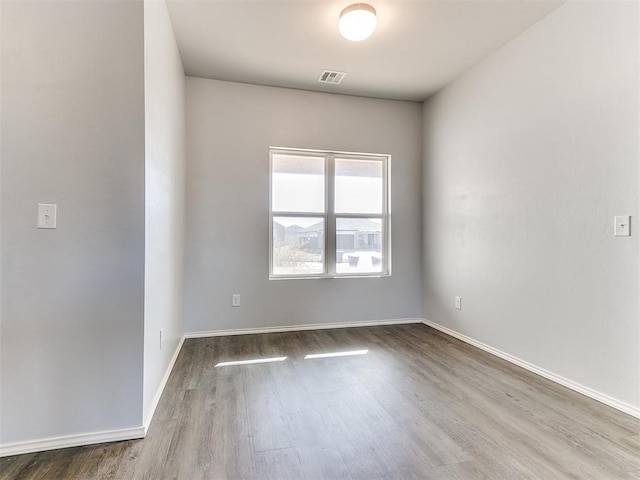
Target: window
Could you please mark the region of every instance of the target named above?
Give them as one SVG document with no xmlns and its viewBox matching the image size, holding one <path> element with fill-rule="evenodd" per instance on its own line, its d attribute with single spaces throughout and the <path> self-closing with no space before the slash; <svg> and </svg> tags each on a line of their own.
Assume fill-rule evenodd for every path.
<svg viewBox="0 0 640 480">
<path fill-rule="evenodd" d="M 381 155 L 271 148 L 270 153 L 270 240 L 270 278 L 365 276 L 390 275 L 389 195 L 388 188 L 389 155 Z"/>
</svg>

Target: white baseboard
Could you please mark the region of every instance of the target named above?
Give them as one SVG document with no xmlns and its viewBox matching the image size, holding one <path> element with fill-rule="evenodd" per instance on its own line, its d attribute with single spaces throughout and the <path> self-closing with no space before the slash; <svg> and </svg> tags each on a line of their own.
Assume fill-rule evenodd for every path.
<svg viewBox="0 0 640 480">
<path fill-rule="evenodd" d="M 185 337 L 183 336 L 180 341 L 164 376 L 158 388 L 152 404 L 151 408 L 144 425 L 131 428 L 107 431 L 57 437 L 0 445 L 0 457 L 73 447 L 102 443 L 136 439 L 141 439 L 145 437 L 154 414 L 169 377 L 184 342 Z"/>
<path fill-rule="evenodd" d="M 143 426 L 131 428 L 90 433 L 48 438 L 39 440 L 13 443 L 0 445 L 0 457 L 57 449 L 103 443 L 144 438 L 145 434 L 145 430 Z"/>
<path fill-rule="evenodd" d="M 163 378 L 157 390 L 152 404 L 149 412 L 143 426 L 144 430 L 144 434 L 146 435 L 161 397 L 171 373 L 178 357 L 184 342 L 185 336 L 183 335 L 180 340 L 178 344 L 170 362 Z"/>
<path fill-rule="evenodd" d="M 416 319 L 399 319 L 337 323 L 297 325 L 272 327 L 250 328 L 206 331 L 186 333 L 184 338 L 197 338 L 221 336 L 286 332 L 295 331 L 314 330 L 344 328 L 390 325 L 423 323 L 423 319 L 414 318 Z"/>
<path fill-rule="evenodd" d="M 640 418 L 640 409 L 568 379 L 497 349 L 448 328 L 426 319 L 422 319 L 424 324 L 498 357 L 570 389 L 618 410 L 634 417 Z"/>
<path fill-rule="evenodd" d="M 158 388 L 149 412 L 142 426 L 131 428 L 48 438 L 0 445 L 0 457 L 23 454 L 56 449 L 127 440 L 140 439 L 145 437 L 162 394 L 186 338 L 195 338 L 217 336 L 311 330 L 356 327 L 423 323 L 422 319 L 410 319 L 382 320 L 376 321 L 306 325 L 254 328 L 188 333 L 181 338 L 163 378 Z"/>
<path fill-rule="evenodd" d="M 424 323 L 424 324 L 523 368 L 609 406 L 640 419 L 640 409 L 608 396 L 525 361 L 431 321 L 424 319 L 396 319 L 358 322 L 300 325 L 222 330 L 186 333 L 181 339 L 175 351 L 169 366 L 157 391 L 150 411 L 144 424 L 138 427 L 58 437 L 0 445 L 0 457 L 86 445 L 144 438 L 148 429 L 169 377 L 184 343 L 184 339 L 220 336 L 266 333 L 358 327 Z"/>
</svg>

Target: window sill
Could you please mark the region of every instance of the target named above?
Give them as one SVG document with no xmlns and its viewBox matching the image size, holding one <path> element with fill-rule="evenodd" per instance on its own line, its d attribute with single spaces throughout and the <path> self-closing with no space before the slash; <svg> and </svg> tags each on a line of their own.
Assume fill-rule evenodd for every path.
<svg viewBox="0 0 640 480">
<path fill-rule="evenodd" d="M 361 279 L 380 278 L 391 277 L 391 273 L 373 273 L 371 274 L 362 274 L 358 275 L 354 274 L 342 275 L 338 274 L 334 275 L 288 275 L 290 276 L 283 275 L 273 276 L 269 276 L 269 280 L 308 280 L 331 279 Z"/>
</svg>

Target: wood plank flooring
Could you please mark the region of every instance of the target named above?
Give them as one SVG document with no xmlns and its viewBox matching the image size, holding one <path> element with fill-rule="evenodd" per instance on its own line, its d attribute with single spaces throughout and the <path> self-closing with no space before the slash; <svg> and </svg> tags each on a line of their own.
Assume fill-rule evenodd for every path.
<svg viewBox="0 0 640 480">
<path fill-rule="evenodd" d="M 430 479 L 437 480 L 566 479 L 623 480 L 640 479 L 640 421 L 510 364 L 423 325 L 405 325 L 192 339 L 185 342 L 146 439 L 8 457 L 0 460 L 0 479 L 56 479 L 315 480 Z M 280 362 L 215 367 L 220 362 L 277 357 L 288 357 Z M 307 354 L 368 350 L 366 354 L 305 360 Z"/>
</svg>

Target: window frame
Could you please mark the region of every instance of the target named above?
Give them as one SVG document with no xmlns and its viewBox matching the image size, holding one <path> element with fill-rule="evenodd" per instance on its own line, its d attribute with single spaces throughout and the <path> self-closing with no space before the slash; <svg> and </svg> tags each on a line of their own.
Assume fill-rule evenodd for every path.
<svg viewBox="0 0 640 480">
<path fill-rule="evenodd" d="M 374 278 L 391 276 L 391 185 L 390 171 L 391 163 L 391 155 L 355 152 L 320 150 L 270 146 L 269 151 L 269 270 L 269 280 L 296 279 L 348 278 Z M 324 212 L 273 211 L 273 157 L 278 154 L 317 157 L 324 157 Z M 323 269 L 322 273 L 300 274 L 274 274 L 273 270 L 274 226 L 274 217 L 303 217 L 316 218 L 324 220 L 324 234 Z M 335 213 L 335 163 L 336 157 L 340 160 L 369 161 L 376 161 L 382 163 L 382 212 L 378 214 L 366 213 Z M 377 218 L 381 219 L 382 243 L 382 270 L 378 272 L 357 272 L 339 273 L 336 270 L 337 237 L 336 232 L 337 221 L 341 218 Z"/>
</svg>

